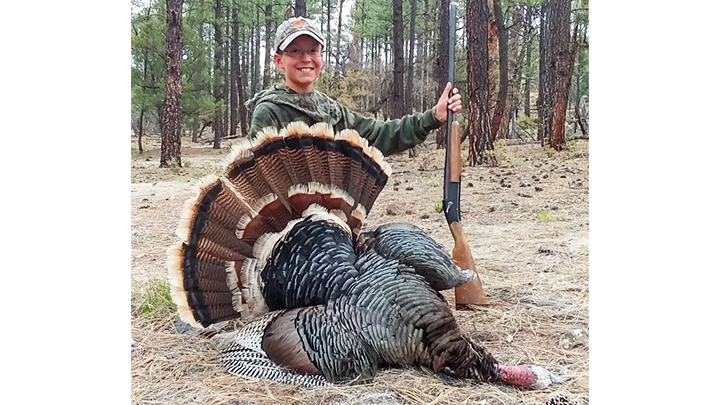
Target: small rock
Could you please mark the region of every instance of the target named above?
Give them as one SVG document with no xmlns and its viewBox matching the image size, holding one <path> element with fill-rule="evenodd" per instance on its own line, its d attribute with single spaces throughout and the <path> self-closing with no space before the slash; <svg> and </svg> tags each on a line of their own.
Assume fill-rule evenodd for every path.
<svg viewBox="0 0 720 405">
<path fill-rule="evenodd" d="M 236 337 L 239 331 L 231 331 L 233 332 L 219 333 L 215 335 L 209 339 L 210 345 L 216 350 L 220 351 L 227 347 Z"/>
<path fill-rule="evenodd" d="M 199 334 L 199 330 L 197 329 L 185 322 L 180 319 L 179 319 L 175 322 L 174 327 L 176 332 L 182 334 L 189 335 L 194 336 L 192 335 L 197 335 Z"/>
<path fill-rule="evenodd" d="M 144 198 L 143 197 L 142 202 L 148 202 L 151 201 L 147 198 Z"/>
<path fill-rule="evenodd" d="M 399 188 L 397 187 L 393 187 L 394 192 L 395 191 L 399 191 Z"/>
<path fill-rule="evenodd" d="M 518 193 L 518 197 L 519 196 L 527 198 L 531 198 L 532 196 L 532 195 L 525 193 Z"/>
<path fill-rule="evenodd" d="M 488 212 L 490 213 L 494 212 L 496 208 L 493 206 L 492 206 L 488 208 Z"/>
<path fill-rule="evenodd" d="M 430 218 L 430 215 L 426 213 L 423 214 L 419 217 L 422 219 L 426 219 Z"/>
<path fill-rule="evenodd" d="M 535 186 L 535 190 L 539 192 L 543 190 L 541 187 L 537 186 Z"/>
<path fill-rule="evenodd" d="M 406 190 L 407 191 L 411 191 L 415 189 L 412 187 L 406 187 L 405 191 Z"/>
<path fill-rule="evenodd" d="M 545 179 L 546 179 L 550 176 L 546 173 L 544 173 L 542 177 Z"/>
<path fill-rule="evenodd" d="M 560 175 L 560 178 L 565 178 L 568 176 L 564 175 Z"/>
<path fill-rule="evenodd" d="M 589 343 L 588 335 L 586 330 L 580 329 L 574 329 L 574 330 L 566 332 L 562 334 L 559 340 L 559 345 L 564 349 L 570 349 L 582 346 L 588 347 Z"/>
<path fill-rule="evenodd" d="M 386 210 L 386 214 L 389 215 L 398 215 L 405 211 L 401 204 L 397 203 L 392 203 L 387 206 Z"/>
<path fill-rule="evenodd" d="M 150 208 L 150 205 L 145 204 L 138 207 L 140 209 L 145 209 Z"/>
<path fill-rule="evenodd" d="M 471 188 L 472 186 L 473 188 L 473 184 L 474 183 L 471 182 L 467 183 L 467 187 Z"/>
<path fill-rule="evenodd" d="M 558 210 L 558 206 L 556 205 L 550 205 L 545 207 L 548 209 L 551 210 Z"/>
</svg>

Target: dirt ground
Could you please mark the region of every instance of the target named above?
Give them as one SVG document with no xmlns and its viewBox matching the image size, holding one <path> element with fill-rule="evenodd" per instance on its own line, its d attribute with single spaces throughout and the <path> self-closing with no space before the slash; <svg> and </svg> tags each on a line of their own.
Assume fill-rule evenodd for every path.
<svg viewBox="0 0 720 405">
<path fill-rule="evenodd" d="M 455 312 L 461 328 L 505 364 L 538 364 L 573 380 L 538 391 L 521 390 L 507 386 L 462 381 L 452 384 L 418 369 L 381 370 L 372 384 L 348 387 L 308 388 L 244 380 L 225 372 L 216 360 L 220 350 L 211 333 L 178 334 L 175 314 L 152 318 L 141 315 L 135 305 L 131 305 L 131 403 L 136 404 L 482 404 L 543 404 L 558 394 L 575 404 L 589 404 L 589 149 L 587 140 L 571 141 L 560 154 L 536 144 L 497 145 L 498 167 L 463 167 L 461 218 L 490 304 L 472 311 Z M 160 139 L 145 136 L 142 155 L 137 152 L 137 138 L 131 137 L 131 211 L 132 297 L 141 297 L 153 280 L 166 279 L 166 249 L 178 240 L 175 232 L 184 202 L 194 195 L 194 184 L 205 175 L 220 172 L 222 159 L 230 152 L 231 141 L 224 142 L 220 150 L 213 150 L 211 144 L 192 144 L 189 138 L 182 138 L 182 168 L 159 169 Z M 411 159 L 405 154 L 386 158 L 394 172 L 368 217 L 368 223 L 407 222 L 415 224 L 450 250 L 453 243 L 446 221 L 435 209 L 442 197 L 444 151 L 431 146 L 417 147 L 418 157 Z M 445 296 L 453 303 L 451 291 Z"/>
</svg>

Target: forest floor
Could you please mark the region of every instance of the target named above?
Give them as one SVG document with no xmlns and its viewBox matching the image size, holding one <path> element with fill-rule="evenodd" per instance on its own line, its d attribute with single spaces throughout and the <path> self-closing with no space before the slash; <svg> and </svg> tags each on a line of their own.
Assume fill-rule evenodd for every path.
<svg viewBox="0 0 720 405">
<path fill-rule="evenodd" d="M 243 323 L 234 321 L 221 330 L 184 331 L 166 300 L 166 249 L 178 241 L 176 230 L 185 201 L 195 195 L 194 184 L 203 176 L 220 172 L 223 159 L 230 151 L 231 141 L 223 142 L 221 149 L 213 150 L 211 144 L 192 144 L 189 138 L 182 138 L 182 168 L 159 169 L 160 140 L 156 137 L 143 138 L 144 153 L 137 153 L 137 138 L 131 137 L 131 173 L 131 403 L 136 404 L 456 404 L 542 404 L 560 394 L 574 404 L 589 404 L 589 140 L 570 141 L 564 151 L 558 153 L 536 144 L 511 145 L 499 144 L 496 150 L 499 163 L 496 167 L 463 167 L 461 218 L 490 304 L 471 311 L 455 312 L 460 326 L 471 338 L 485 347 L 503 364 L 540 364 L 559 376 L 569 377 L 573 380 L 538 391 L 521 390 L 510 386 L 464 381 L 450 385 L 436 376 L 414 369 L 380 370 L 372 384 L 311 388 L 245 380 L 225 372 L 217 361 L 221 346 L 220 337 Z M 418 156 L 411 159 L 405 154 L 386 158 L 394 172 L 368 217 L 368 223 L 408 222 L 415 224 L 448 249 L 454 245 L 446 221 L 436 209 L 442 198 L 444 151 L 431 146 L 417 148 Z M 452 291 L 444 293 L 451 305 L 454 301 Z"/>
</svg>

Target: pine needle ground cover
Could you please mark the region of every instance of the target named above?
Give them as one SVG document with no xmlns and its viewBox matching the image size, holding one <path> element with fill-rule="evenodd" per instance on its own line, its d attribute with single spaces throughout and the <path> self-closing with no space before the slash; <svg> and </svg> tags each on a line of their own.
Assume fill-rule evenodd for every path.
<svg viewBox="0 0 720 405">
<path fill-rule="evenodd" d="M 131 314 L 131 404 L 459 404 L 543 404 L 560 393 L 574 404 L 589 404 L 589 182 L 587 141 L 570 142 L 566 150 L 554 154 L 537 145 L 499 145 L 498 167 L 463 167 L 462 220 L 490 305 L 468 312 L 455 312 L 460 327 L 504 364 L 539 364 L 560 375 L 574 378 L 570 381 L 541 391 L 525 391 L 506 386 L 461 381 L 450 382 L 416 369 L 381 370 L 371 384 L 310 389 L 301 387 L 244 380 L 223 371 L 217 358 L 227 333 L 243 325 L 242 321 L 231 322 L 222 328 L 199 332 L 182 330 L 167 294 L 166 249 L 178 240 L 175 231 L 184 202 L 192 196 L 195 181 L 210 173 L 219 172 L 232 143 L 226 141 L 218 151 L 207 144 L 192 144 L 189 138 L 182 138 L 183 167 L 159 169 L 160 138 L 145 136 L 143 154 L 132 150 L 138 139 L 131 138 Z M 393 168 L 393 174 L 368 217 L 368 223 L 409 222 L 418 226 L 449 250 L 453 242 L 444 217 L 436 209 L 436 201 L 442 197 L 444 151 L 431 146 L 417 148 L 418 156 L 410 160 L 406 154 L 386 158 Z M 451 291 L 445 295 L 451 303 L 454 298 Z"/>
</svg>

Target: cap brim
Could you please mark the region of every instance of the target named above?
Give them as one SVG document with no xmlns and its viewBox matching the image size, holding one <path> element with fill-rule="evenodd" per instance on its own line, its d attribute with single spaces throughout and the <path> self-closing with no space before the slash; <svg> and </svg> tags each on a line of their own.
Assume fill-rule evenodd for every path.
<svg viewBox="0 0 720 405">
<path fill-rule="evenodd" d="M 309 36 L 319 42 L 324 48 L 325 44 L 323 39 L 312 33 L 308 31 L 299 31 L 292 34 L 282 42 L 278 48 L 278 50 L 283 51 L 287 48 L 292 41 L 299 37 L 304 35 Z"/>
</svg>

